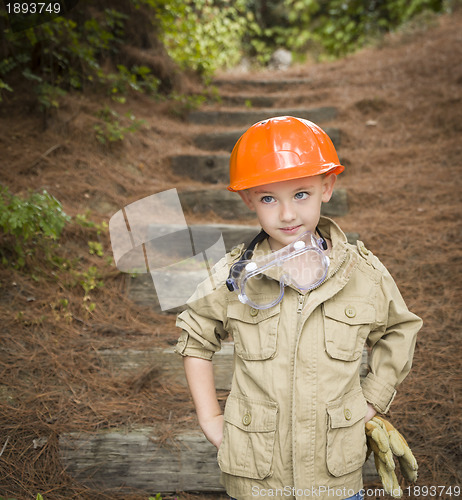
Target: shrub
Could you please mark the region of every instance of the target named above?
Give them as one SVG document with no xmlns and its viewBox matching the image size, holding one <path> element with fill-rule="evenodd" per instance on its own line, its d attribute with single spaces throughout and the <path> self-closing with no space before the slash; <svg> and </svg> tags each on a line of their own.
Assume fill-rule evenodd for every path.
<svg viewBox="0 0 462 500">
<path fill-rule="evenodd" d="M 64 227 L 70 218 L 63 210 L 60 202 L 45 190 L 40 193 L 32 193 L 25 199 L 11 194 L 6 187 L 0 187 L 0 227 L 6 237 L 5 245 L 0 248 L 3 264 L 11 264 L 15 267 L 23 267 L 25 263 L 25 256 L 34 254 L 38 248 L 43 248 L 48 255 L 54 241 L 58 240 Z M 13 263 L 8 262 L 8 257 L 12 255 L 17 260 Z"/>
</svg>

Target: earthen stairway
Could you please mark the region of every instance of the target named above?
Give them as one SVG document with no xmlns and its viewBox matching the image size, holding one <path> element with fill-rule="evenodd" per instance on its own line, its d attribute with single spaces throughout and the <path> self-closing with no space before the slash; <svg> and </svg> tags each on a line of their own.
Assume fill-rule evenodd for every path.
<svg viewBox="0 0 462 500">
<path fill-rule="evenodd" d="M 227 251 L 242 241 L 249 241 L 260 230 L 257 226 L 247 224 L 249 213 L 240 198 L 226 190 L 229 154 L 237 139 L 249 125 L 271 116 L 294 115 L 319 123 L 328 132 L 341 155 L 341 135 L 338 129 L 323 125 L 332 123 L 337 115 L 337 109 L 330 107 L 306 109 L 303 105 L 303 95 L 309 79 L 236 82 L 241 92 L 237 92 L 228 81 L 217 81 L 222 99 L 220 108 L 204 109 L 190 113 L 189 120 L 192 129 L 201 129 L 200 133 L 194 133 L 191 138 L 196 150 L 194 154 L 171 156 L 170 167 L 175 173 L 210 185 L 207 189 L 183 191 L 179 195 L 185 213 L 206 214 L 212 211 L 231 223 L 193 225 L 193 230 L 198 232 L 212 228 L 221 233 Z M 68 472 L 81 482 L 106 489 L 126 487 L 148 492 L 203 491 L 224 491 L 219 482 L 219 471 L 216 461 L 216 450 L 196 428 L 177 437 L 177 445 L 172 449 L 160 445 L 150 428 L 142 428 L 128 431 L 124 429 L 85 434 L 67 434 L 60 438 L 61 455 Z M 104 351 L 100 353 L 104 364 L 115 371 L 133 375 L 151 366 L 160 367 L 162 380 L 185 384 L 181 358 L 174 354 L 171 347 L 146 351 Z M 213 360 L 217 389 L 230 390 L 232 374 L 233 344 L 227 342 Z M 127 293 L 137 303 L 153 305 L 159 311 L 159 305 L 151 277 L 147 274 L 141 274 L 131 279 Z M 322 208 L 325 215 L 340 217 L 348 212 L 347 193 L 338 188 L 330 202 Z M 365 482 L 375 477 L 375 468 L 369 460 L 364 467 Z M 367 372 L 367 353 L 363 352 L 362 377 Z M 349 234 L 348 239 L 354 243 L 359 235 Z M 292 99 L 287 101 L 286 89 L 291 89 Z M 291 106 L 282 106 L 286 101 Z M 156 226 L 155 231 L 163 231 Z"/>
</svg>

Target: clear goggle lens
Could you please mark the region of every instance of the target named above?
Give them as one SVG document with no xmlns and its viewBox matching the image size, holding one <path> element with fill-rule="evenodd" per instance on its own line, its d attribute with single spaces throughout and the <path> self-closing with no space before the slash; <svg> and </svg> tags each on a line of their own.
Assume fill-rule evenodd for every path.
<svg viewBox="0 0 462 500">
<path fill-rule="evenodd" d="M 291 285 L 303 291 L 311 290 L 323 282 L 327 274 L 329 264 L 329 260 L 320 247 L 320 240 L 316 239 L 311 232 L 307 232 L 289 245 L 278 251 L 262 257 L 250 260 L 239 261 L 232 266 L 230 274 L 230 280 L 233 290 L 238 292 L 240 301 L 259 309 L 266 309 L 272 307 L 282 300 L 285 285 Z"/>
</svg>

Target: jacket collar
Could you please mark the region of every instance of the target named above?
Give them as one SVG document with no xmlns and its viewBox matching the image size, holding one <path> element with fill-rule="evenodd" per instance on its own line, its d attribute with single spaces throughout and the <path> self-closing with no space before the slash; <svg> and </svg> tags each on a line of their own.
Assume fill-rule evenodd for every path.
<svg viewBox="0 0 462 500">
<path fill-rule="evenodd" d="M 321 215 L 318 225 L 319 230 L 324 238 L 331 240 L 332 248 L 329 255 L 330 263 L 328 277 L 328 279 L 335 274 L 346 260 L 348 255 L 347 248 L 347 237 L 337 224 L 332 219 L 322 216 Z M 254 252 L 254 257 L 256 258 L 270 254 L 272 251 L 268 239 L 266 239 L 256 245 Z M 273 268 L 263 273 L 267 276 L 278 281 L 281 274 L 281 270 L 277 268 Z"/>
</svg>

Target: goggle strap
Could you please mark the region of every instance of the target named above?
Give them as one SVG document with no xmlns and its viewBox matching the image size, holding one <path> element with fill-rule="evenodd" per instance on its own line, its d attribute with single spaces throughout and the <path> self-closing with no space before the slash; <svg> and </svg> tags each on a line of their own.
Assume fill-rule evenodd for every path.
<svg viewBox="0 0 462 500">
<path fill-rule="evenodd" d="M 252 258 L 254 249 L 256 245 L 265 239 L 268 238 L 268 234 L 262 229 L 253 240 L 252 240 L 243 254 L 240 260 L 241 261 L 245 260 L 249 260 Z"/>
<path fill-rule="evenodd" d="M 233 266 L 237 266 L 240 263 L 246 260 L 250 260 L 252 258 L 254 250 L 256 245 L 265 239 L 268 238 L 268 234 L 262 229 L 254 238 L 250 243 L 244 252 L 240 260 Z M 226 284 L 229 291 L 233 292 L 235 288 L 234 288 L 233 284 L 234 282 L 231 276 L 232 268 L 229 273 L 228 278 L 226 281 Z"/>
<path fill-rule="evenodd" d="M 321 240 L 321 246 L 323 250 L 327 250 L 328 248 L 327 242 L 326 241 L 322 235 L 317 225 L 316 230 L 316 231 L 319 235 Z"/>
</svg>

